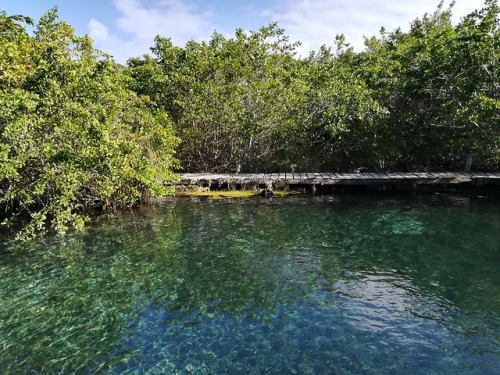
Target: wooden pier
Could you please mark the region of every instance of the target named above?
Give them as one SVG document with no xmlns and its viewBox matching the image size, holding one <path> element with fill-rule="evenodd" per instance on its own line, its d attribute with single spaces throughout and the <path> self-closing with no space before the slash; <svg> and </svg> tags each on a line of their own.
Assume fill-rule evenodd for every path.
<svg viewBox="0 0 500 375">
<path fill-rule="evenodd" d="M 232 173 L 227 174 L 193 173 L 182 174 L 178 185 L 206 187 L 214 190 L 221 189 L 231 190 L 236 189 L 246 190 L 259 189 L 284 190 L 301 188 L 315 193 L 319 190 L 331 192 L 353 189 L 373 191 L 410 190 L 475 190 L 500 192 L 500 173 L 474 173 L 446 172 L 380 173 L 287 173 L 256 174 Z"/>
</svg>

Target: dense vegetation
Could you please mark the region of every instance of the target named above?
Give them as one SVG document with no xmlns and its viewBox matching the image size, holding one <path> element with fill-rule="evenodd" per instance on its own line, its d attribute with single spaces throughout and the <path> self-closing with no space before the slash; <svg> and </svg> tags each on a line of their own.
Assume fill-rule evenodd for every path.
<svg viewBox="0 0 500 375">
<path fill-rule="evenodd" d="M 275 23 L 249 34 L 239 30 L 229 39 L 216 32 L 207 42 L 190 41 L 184 47 L 174 46 L 170 39 L 158 35 L 150 55 L 130 59 L 126 66 L 118 65 L 107 55 L 94 49 L 89 37 L 78 37 L 67 23 L 58 21 L 56 11 L 49 11 L 39 22 L 31 36 L 25 27 L 33 21 L 28 17 L 0 15 L 0 204 L 8 222 L 22 219 L 26 224 L 19 237 L 30 236 L 51 228 L 58 232 L 83 227 L 86 212 L 125 207 L 168 192 L 164 185 L 176 179 L 172 169 L 196 172 L 211 171 L 350 171 L 362 167 L 376 171 L 399 170 L 463 170 L 466 159 L 478 170 L 498 170 L 500 159 L 500 10 L 497 0 L 486 0 L 484 8 L 468 15 L 457 25 L 451 24 L 451 10 L 440 6 L 434 13 L 415 20 L 407 32 L 381 30 L 380 36 L 367 39 L 365 51 L 355 52 L 341 35 L 336 38 L 334 47 L 325 46 L 305 58 L 297 58 L 295 45 Z"/>
<path fill-rule="evenodd" d="M 468 156 L 473 156 L 475 169 L 490 170 L 498 168 L 500 137 L 500 52 L 499 7 L 497 1 L 488 0 L 484 9 L 468 15 L 457 26 L 451 23 L 451 9 L 438 8 L 436 12 L 415 20 L 408 31 L 381 32 L 380 36 L 367 39 L 365 50 L 358 53 L 348 46 L 343 36 L 338 36 L 334 48 L 323 47 L 306 58 L 295 58 L 296 47 L 275 24 L 248 34 L 239 29 L 230 40 L 215 32 L 209 42 L 188 42 L 184 48 L 174 46 L 168 38 L 157 37 L 152 56 L 129 60 L 129 72 L 134 78 L 137 92 L 146 95 L 170 114 L 181 142 L 178 153 L 184 169 L 191 171 L 284 171 L 293 168 L 297 171 L 350 171 L 362 167 L 372 170 L 462 170 Z"/>
<path fill-rule="evenodd" d="M 167 114 L 148 99 L 137 95 L 131 88 L 131 78 L 108 57 L 94 50 L 89 37 L 77 37 L 69 25 L 57 21 L 55 11 L 50 11 L 42 18 L 32 37 L 16 22 L 23 19 L 0 15 L 0 200 L 8 222 L 19 220 L 27 223 L 17 237 L 23 238 L 50 229 L 63 234 L 69 227 L 82 228 L 86 219 L 86 212 L 124 207 L 145 199 L 151 194 L 156 195 L 169 193 L 162 183 L 174 179 L 172 168 L 175 164 L 174 149 L 178 142 Z"/>
</svg>

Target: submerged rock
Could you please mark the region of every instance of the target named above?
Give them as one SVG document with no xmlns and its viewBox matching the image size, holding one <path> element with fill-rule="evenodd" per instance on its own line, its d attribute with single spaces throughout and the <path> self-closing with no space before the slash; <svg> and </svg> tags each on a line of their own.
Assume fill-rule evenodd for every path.
<svg viewBox="0 0 500 375">
<path fill-rule="evenodd" d="M 260 196 L 267 198 L 269 198 L 275 196 L 274 192 L 270 189 L 264 189 L 260 192 Z"/>
</svg>

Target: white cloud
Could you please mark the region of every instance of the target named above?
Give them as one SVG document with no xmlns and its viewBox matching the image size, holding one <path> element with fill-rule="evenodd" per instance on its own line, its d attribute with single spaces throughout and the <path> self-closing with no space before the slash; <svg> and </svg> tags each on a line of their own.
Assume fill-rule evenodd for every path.
<svg viewBox="0 0 500 375">
<path fill-rule="evenodd" d="M 279 7 L 263 11 L 261 15 L 279 23 L 279 24 L 293 40 L 300 40 L 302 44 L 298 51 L 302 56 L 307 56 L 310 50 L 316 50 L 323 44 L 333 47 L 335 35 L 344 34 L 348 42 L 357 50 L 363 50 L 363 36 L 371 37 L 378 34 L 382 25 L 389 31 L 399 27 L 404 30 L 408 28 L 412 20 L 426 13 L 432 13 L 436 10 L 440 0 L 424 0 L 404 2 L 400 0 L 387 0 L 383 1 L 365 0 L 283 0 Z M 457 0 L 453 12 L 455 21 L 458 21 L 460 17 L 483 6 L 483 0 Z"/>
<path fill-rule="evenodd" d="M 436 10 L 440 0 L 401 1 L 397 0 L 274 0 L 240 4 L 232 7 L 220 8 L 218 15 L 200 8 L 202 5 L 207 9 L 216 9 L 215 0 L 112 0 L 118 13 L 113 22 L 105 24 L 94 18 L 88 24 L 89 34 L 95 41 L 96 47 L 114 56 L 117 61 L 125 62 L 128 58 L 148 53 L 156 35 L 170 37 L 175 45 L 183 45 L 189 40 L 208 40 L 215 29 L 222 31 L 223 35 L 231 36 L 227 32 L 228 27 L 214 24 L 215 19 L 226 20 L 230 18 L 235 27 L 242 27 L 241 23 L 250 18 L 261 25 L 271 21 L 277 21 L 293 41 L 302 41 L 302 46 L 298 48 L 299 55 L 307 56 L 311 50 L 316 50 L 323 44 L 333 47 L 335 35 L 343 33 L 350 44 L 358 51 L 363 49 L 363 36 L 376 36 L 383 25 L 388 31 L 400 27 L 404 30 L 408 28 L 411 21 L 427 12 L 431 13 Z M 454 10 L 455 22 L 462 16 L 483 6 L 483 0 L 457 0 Z M 445 0 L 446 7 L 451 0 Z M 260 4 L 261 11 L 257 12 Z"/>
<path fill-rule="evenodd" d="M 195 6 L 190 6 L 179 0 L 166 0 L 156 1 L 154 5 L 150 7 L 145 6 L 144 1 L 138 0 L 114 0 L 115 6 L 121 14 L 117 21 L 118 28 L 123 31 L 139 38 L 150 38 L 159 35 L 171 36 L 174 41 L 184 42 L 192 38 L 196 38 L 208 31 L 208 35 L 213 31 L 213 27 L 210 22 L 211 14 L 207 12 L 200 12 Z"/>
<path fill-rule="evenodd" d="M 96 41 L 105 41 L 110 39 L 110 35 L 107 27 L 103 24 L 96 20 L 97 19 L 92 18 L 89 23 L 88 26 L 89 32 L 89 36 Z"/>
<path fill-rule="evenodd" d="M 199 11 L 196 7 L 188 5 L 180 0 L 157 0 L 153 1 L 139 0 L 113 0 L 113 4 L 120 14 L 113 25 L 117 28 L 110 33 L 111 27 L 103 24 L 95 19 L 91 19 L 88 25 L 90 36 L 94 39 L 96 48 L 100 49 L 112 55 L 119 62 L 125 62 L 128 58 L 141 55 L 149 52 L 149 48 L 153 46 L 155 36 L 160 35 L 171 38 L 174 44 L 183 45 L 190 39 L 200 40 L 209 38 L 215 28 L 211 22 L 212 13 Z"/>
</svg>

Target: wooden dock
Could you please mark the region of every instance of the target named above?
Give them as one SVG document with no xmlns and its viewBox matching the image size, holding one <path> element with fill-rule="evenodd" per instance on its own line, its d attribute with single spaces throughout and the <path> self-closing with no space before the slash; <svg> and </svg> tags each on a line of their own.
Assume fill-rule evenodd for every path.
<svg viewBox="0 0 500 375">
<path fill-rule="evenodd" d="M 243 190 L 260 189 L 268 189 L 277 190 L 301 188 L 315 192 L 319 190 L 329 191 L 344 190 L 355 187 L 371 190 L 406 190 L 443 189 L 458 190 L 462 189 L 469 190 L 487 190 L 500 191 L 500 173 L 480 173 L 476 172 L 470 173 L 448 172 L 378 173 L 287 173 L 256 174 L 232 173 L 217 174 L 203 173 L 190 173 L 182 174 L 178 185 L 208 187 L 212 189 L 239 189 Z"/>
</svg>

